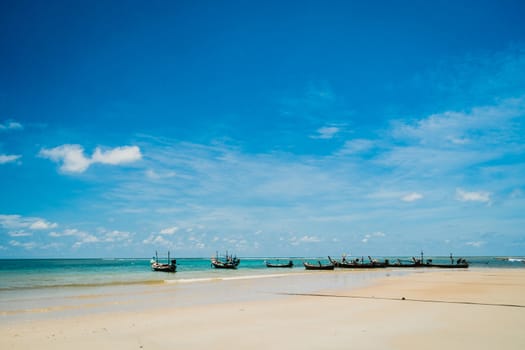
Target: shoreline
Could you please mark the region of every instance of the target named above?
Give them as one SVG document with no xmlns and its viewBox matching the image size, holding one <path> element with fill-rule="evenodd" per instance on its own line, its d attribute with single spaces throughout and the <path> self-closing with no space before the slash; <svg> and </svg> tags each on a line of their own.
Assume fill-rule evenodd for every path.
<svg viewBox="0 0 525 350">
<path fill-rule="evenodd" d="M 63 310 L 53 317 L 38 317 L 36 313 L 22 319 L 8 321 L 12 317 L 4 315 L 0 324 L 0 348 L 20 349 L 33 345 L 45 349 L 65 349 L 73 346 L 78 349 L 143 348 L 184 346 L 190 348 L 213 347 L 217 349 L 229 349 L 233 344 L 252 349 L 350 349 L 416 349 L 469 348 L 486 349 L 503 346 L 508 349 L 523 349 L 525 343 L 525 269 L 494 269 L 474 268 L 460 271 L 418 270 L 399 273 L 383 271 L 371 274 L 345 271 L 333 273 L 317 272 L 294 276 L 231 280 L 137 288 L 120 288 L 120 294 L 79 295 L 64 306 L 74 308 L 75 302 L 86 308 L 79 310 Z"/>
<path fill-rule="evenodd" d="M 4 291 L 0 300 L 0 321 L 5 322 L 14 322 L 18 320 L 47 319 L 76 316 L 80 316 L 84 313 L 108 312 L 108 306 L 115 312 L 137 309 L 142 310 L 158 307 L 164 303 L 178 307 L 217 304 L 231 301 L 264 300 L 280 297 L 281 292 L 297 293 L 318 291 L 329 285 L 339 288 L 346 289 L 366 285 L 371 280 L 385 276 L 385 270 L 361 271 L 342 270 L 326 272 L 301 271 L 243 275 L 233 275 L 223 274 L 213 277 L 181 279 L 169 279 L 126 284 L 114 283 L 103 285 L 80 285 L 60 287 L 48 287 L 25 290 Z M 406 273 L 406 271 L 400 271 L 396 274 Z"/>
</svg>

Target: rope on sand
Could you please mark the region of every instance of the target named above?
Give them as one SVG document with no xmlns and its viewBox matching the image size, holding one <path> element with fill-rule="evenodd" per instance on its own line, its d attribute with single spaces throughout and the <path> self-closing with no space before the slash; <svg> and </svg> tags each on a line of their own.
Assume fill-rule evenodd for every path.
<svg viewBox="0 0 525 350">
<path fill-rule="evenodd" d="M 399 298 L 387 297 L 363 296 L 345 295 L 324 294 L 310 293 L 290 293 L 285 292 L 281 293 L 275 293 L 280 295 L 301 296 L 325 297 L 340 298 L 367 299 L 383 300 L 400 301 L 407 301 L 429 303 L 440 303 L 455 304 L 474 305 L 489 306 L 506 307 L 525 308 L 525 305 L 513 304 L 489 303 L 462 301 L 431 300 L 427 299 L 412 299 L 403 297 Z"/>
</svg>

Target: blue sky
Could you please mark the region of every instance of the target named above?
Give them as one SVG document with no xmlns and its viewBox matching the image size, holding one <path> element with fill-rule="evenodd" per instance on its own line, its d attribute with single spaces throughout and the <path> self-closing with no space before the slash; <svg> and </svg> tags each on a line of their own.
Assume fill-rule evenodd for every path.
<svg viewBox="0 0 525 350">
<path fill-rule="evenodd" d="M 241 256 L 416 255 L 422 249 L 429 255 L 525 255 L 525 33 L 523 1 L 72 1 L 1 1 L 0 10 L 0 257 L 149 257 L 156 250 L 182 256 L 208 256 L 227 249 Z"/>
</svg>

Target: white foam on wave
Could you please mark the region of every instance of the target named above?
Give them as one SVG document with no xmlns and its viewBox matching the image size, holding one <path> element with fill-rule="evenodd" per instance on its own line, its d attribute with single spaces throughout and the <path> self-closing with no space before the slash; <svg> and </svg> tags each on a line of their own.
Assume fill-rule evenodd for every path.
<svg viewBox="0 0 525 350">
<path fill-rule="evenodd" d="M 195 283 L 204 282 L 221 281 L 244 280 L 257 279 L 270 278 L 283 277 L 295 275 L 298 275 L 298 273 L 289 273 L 285 274 L 269 274 L 257 275 L 231 276 L 216 277 L 196 278 L 181 279 L 163 280 L 167 284 L 172 284 Z"/>
<path fill-rule="evenodd" d="M 182 279 L 164 280 L 164 283 L 169 284 L 187 283 L 204 282 L 208 282 L 216 280 L 220 280 L 220 278 L 210 277 L 208 278 L 194 278 Z"/>
</svg>

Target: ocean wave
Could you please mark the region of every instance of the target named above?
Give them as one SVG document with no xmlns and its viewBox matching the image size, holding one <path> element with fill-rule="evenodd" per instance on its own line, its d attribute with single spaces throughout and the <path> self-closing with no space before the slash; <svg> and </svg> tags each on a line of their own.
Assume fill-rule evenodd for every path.
<svg viewBox="0 0 525 350">
<path fill-rule="evenodd" d="M 291 276 L 296 276 L 302 274 L 308 274 L 306 273 L 283 273 L 281 274 L 262 274 L 254 275 L 232 276 L 210 277 L 196 278 L 174 279 L 168 280 L 164 280 L 164 283 L 169 284 L 178 284 L 195 283 L 204 282 L 221 281 L 244 280 L 256 279 L 273 278 Z"/>
</svg>

